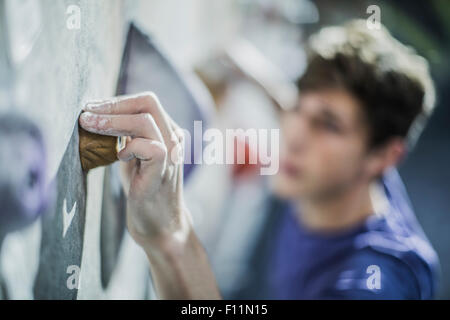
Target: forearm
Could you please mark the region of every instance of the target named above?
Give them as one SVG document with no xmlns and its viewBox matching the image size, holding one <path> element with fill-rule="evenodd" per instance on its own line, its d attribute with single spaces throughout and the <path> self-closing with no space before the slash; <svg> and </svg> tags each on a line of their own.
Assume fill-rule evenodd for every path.
<svg viewBox="0 0 450 320">
<path fill-rule="evenodd" d="M 185 239 L 178 239 L 174 237 L 168 236 L 145 246 L 144 249 L 149 259 L 152 276 L 159 299 L 221 299 L 217 284 L 205 251 L 195 233 L 191 228 Z"/>
<path fill-rule="evenodd" d="M 153 278 L 159 297 L 163 299 L 220 299 L 219 291 L 205 251 L 196 236 L 190 223 L 190 216 L 183 203 L 183 164 L 180 157 L 183 153 L 184 139 L 181 129 L 164 110 L 157 97 L 152 93 L 146 92 L 137 95 L 118 97 L 106 101 L 87 104 L 83 113 L 80 117 L 80 125 L 87 131 L 98 134 L 127 137 L 126 146 L 117 153 L 117 158 L 122 161 L 121 171 L 124 189 L 127 195 L 127 226 L 131 236 L 145 251 L 148 257 Z"/>
</svg>

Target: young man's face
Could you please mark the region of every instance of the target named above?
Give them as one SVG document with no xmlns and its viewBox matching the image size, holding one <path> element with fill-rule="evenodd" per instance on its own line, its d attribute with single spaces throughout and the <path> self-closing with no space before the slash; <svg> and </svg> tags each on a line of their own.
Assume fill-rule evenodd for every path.
<svg viewBox="0 0 450 320">
<path fill-rule="evenodd" d="M 369 179 L 367 171 L 368 159 L 367 145 L 368 135 L 367 126 L 363 120 L 361 105 L 355 98 L 344 90 L 334 89 L 303 92 L 300 98 L 296 109 L 285 113 L 282 117 L 281 161 L 279 173 L 275 180 L 275 190 L 280 196 L 288 198 L 320 198 L 332 196 L 359 182 Z"/>
</svg>

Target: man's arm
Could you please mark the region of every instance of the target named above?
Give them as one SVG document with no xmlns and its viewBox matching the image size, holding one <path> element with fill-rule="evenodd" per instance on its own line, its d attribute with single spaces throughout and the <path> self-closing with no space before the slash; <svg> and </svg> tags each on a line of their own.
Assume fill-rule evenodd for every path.
<svg viewBox="0 0 450 320">
<path fill-rule="evenodd" d="M 144 247 L 151 265 L 151 270 L 156 289 L 161 299 L 220 299 L 221 297 L 205 251 L 195 233 L 191 230 L 188 236 L 184 241 L 177 239 L 160 239 L 159 243 L 150 244 Z"/>
<path fill-rule="evenodd" d="M 150 263 L 152 275 L 159 297 L 165 299 L 220 299 L 219 291 L 205 252 L 193 230 L 190 215 L 184 204 L 183 191 L 183 164 L 182 159 L 184 145 L 182 132 L 165 111 L 154 94 L 144 93 L 139 95 L 114 98 L 110 100 L 87 105 L 84 112 L 80 117 L 80 125 L 86 130 L 94 133 L 113 136 L 127 136 L 126 147 L 117 154 L 121 162 L 122 180 L 127 199 L 127 227 L 134 240 L 145 250 Z"/>
</svg>

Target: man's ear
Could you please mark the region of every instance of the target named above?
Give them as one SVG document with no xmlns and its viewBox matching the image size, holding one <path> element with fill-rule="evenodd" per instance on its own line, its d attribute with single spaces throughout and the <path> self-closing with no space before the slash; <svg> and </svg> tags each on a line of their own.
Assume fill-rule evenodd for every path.
<svg viewBox="0 0 450 320">
<path fill-rule="evenodd" d="M 391 139 L 383 145 L 373 150 L 369 153 L 368 163 L 367 168 L 368 176 L 373 177 L 381 176 L 388 168 L 393 167 L 400 163 L 403 159 L 406 153 L 406 145 L 404 139 L 396 137 Z"/>
</svg>

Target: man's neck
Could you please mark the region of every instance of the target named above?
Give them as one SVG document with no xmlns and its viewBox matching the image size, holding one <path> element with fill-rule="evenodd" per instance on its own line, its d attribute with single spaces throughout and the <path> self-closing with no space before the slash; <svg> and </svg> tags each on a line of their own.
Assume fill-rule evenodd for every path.
<svg viewBox="0 0 450 320">
<path fill-rule="evenodd" d="M 296 207 L 297 209 L 297 216 L 305 227 L 311 230 L 327 232 L 334 232 L 348 229 L 362 223 L 366 218 L 374 213 L 374 211 L 370 195 L 369 185 L 356 185 L 341 193 L 335 196 L 318 199 L 301 199 Z"/>
</svg>

